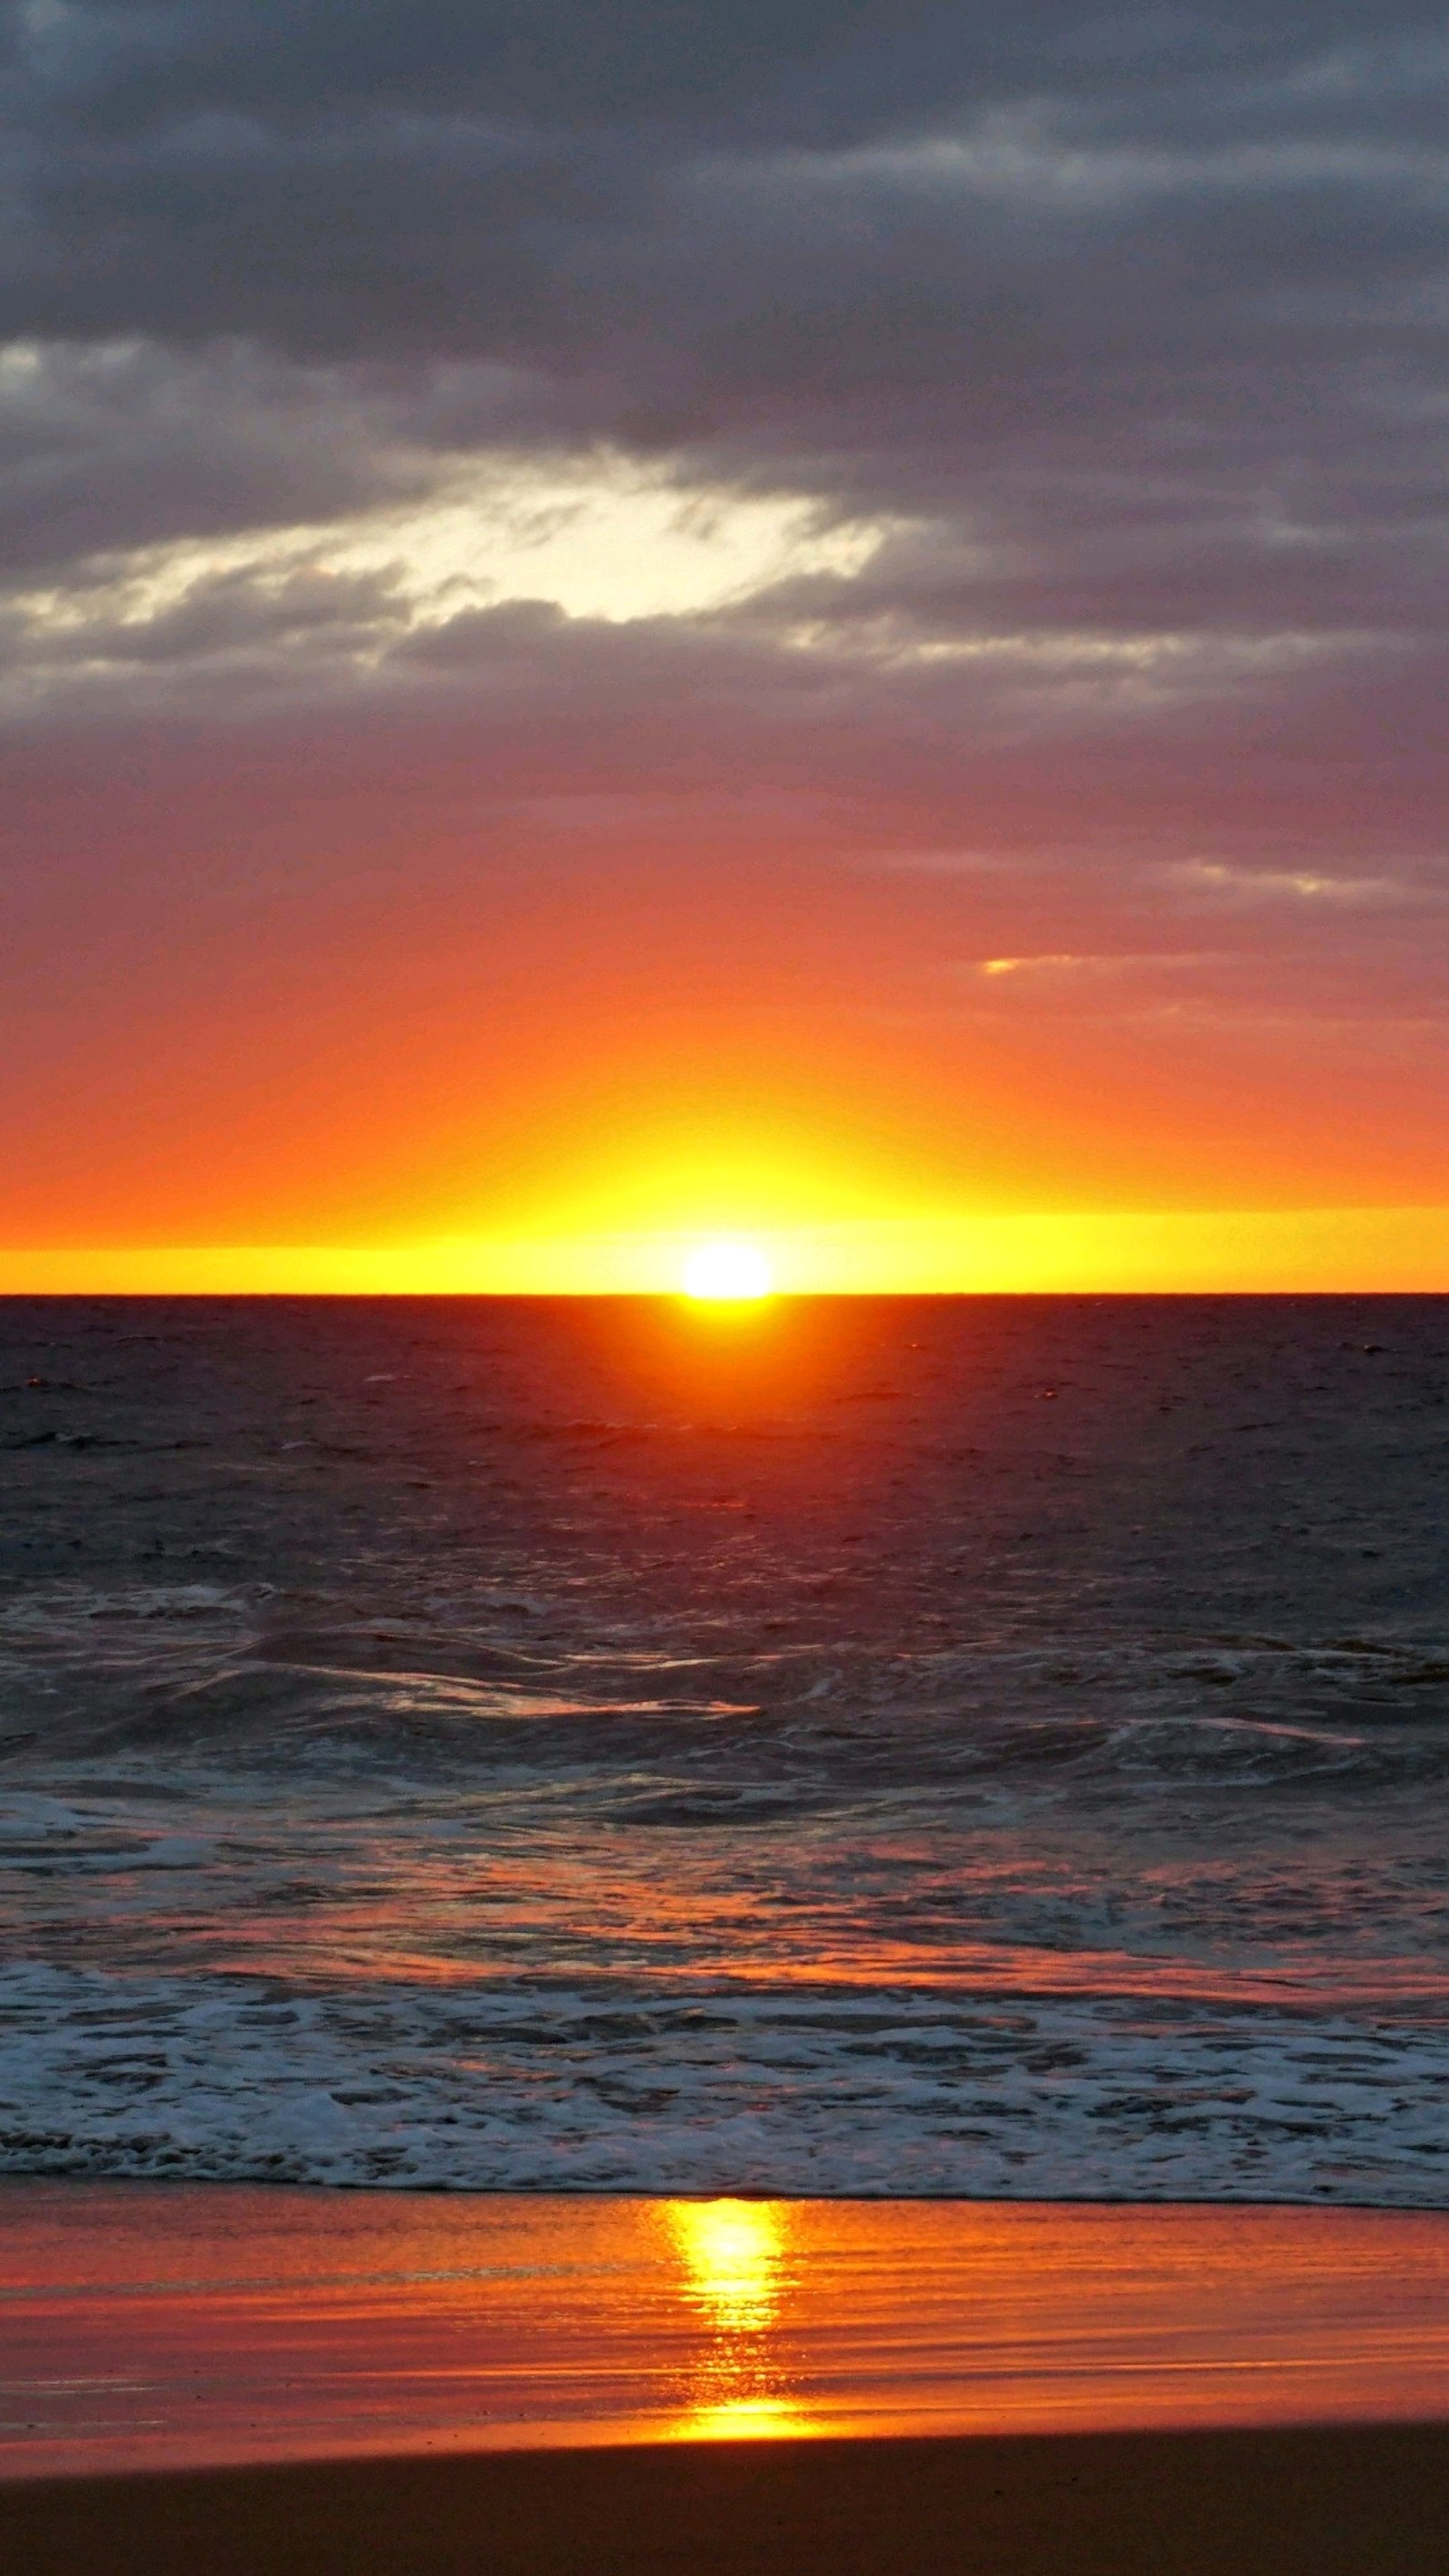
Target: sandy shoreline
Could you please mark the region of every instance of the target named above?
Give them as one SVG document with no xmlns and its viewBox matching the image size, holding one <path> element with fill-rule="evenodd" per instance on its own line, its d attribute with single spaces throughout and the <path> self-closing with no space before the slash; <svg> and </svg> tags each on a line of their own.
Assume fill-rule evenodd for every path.
<svg viewBox="0 0 1449 2576">
<path fill-rule="evenodd" d="M 0 2192 L 0 2576 L 626 2576 L 1269 2576 L 1449 2576 L 1449 2408 L 1449 2213 L 893 2204 L 592 2201 L 33 2183 Z"/>
<path fill-rule="evenodd" d="M 0 2489 L 0 2565 L 19 2576 L 340 2576 L 688 2576 L 867 2576 L 1229 2576 L 1436 2576 L 1449 2566 L 1449 2426 L 1371 2426 L 953 2439 L 727 2443 L 257 2466 L 200 2472 L 40 2481 Z"/>
<path fill-rule="evenodd" d="M 0 2482 L 294 2463 L 732 2441 L 1172 2433 L 1181 2429 L 1426 2423 L 1449 2414 L 1449 2213 L 980 2204 L 718 2202 L 311 2192 L 228 2186 L 14 2183 L 0 2189 Z"/>
</svg>

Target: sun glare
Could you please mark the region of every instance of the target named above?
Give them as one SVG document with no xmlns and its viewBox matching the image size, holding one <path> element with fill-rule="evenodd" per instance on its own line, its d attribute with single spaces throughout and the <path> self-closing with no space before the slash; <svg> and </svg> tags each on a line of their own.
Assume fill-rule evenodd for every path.
<svg viewBox="0 0 1449 2576">
<path fill-rule="evenodd" d="M 718 1240 L 701 1244 L 687 1257 L 682 1276 L 683 1291 L 691 1299 L 709 1301 L 748 1301 L 764 1299 L 772 1292 L 772 1278 L 769 1264 L 760 1248 L 745 1242 Z"/>
<path fill-rule="evenodd" d="M 668 2212 L 670 2228 L 687 2267 L 690 2295 L 706 2310 L 719 2333 L 757 2332 L 770 2322 L 777 2302 L 779 2272 L 784 2248 L 784 2230 L 779 2212 L 772 2204 L 722 2200 L 709 2203 L 676 2202 Z"/>
</svg>

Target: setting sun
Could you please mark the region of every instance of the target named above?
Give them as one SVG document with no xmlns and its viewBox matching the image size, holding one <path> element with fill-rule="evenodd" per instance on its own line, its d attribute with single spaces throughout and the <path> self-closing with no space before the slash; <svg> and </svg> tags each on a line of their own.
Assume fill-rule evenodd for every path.
<svg viewBox="0 0 1449 2576">
<path fill-rule="evenodd" d="M 756 1245 L 730 1240 L 704 1242 L 689 1255 L 682 1274 L 683 1292 L 692 1299 L 710 1301 L 750 1301 L 762 1299 L 770 1295 L 773 1283 L 770 1266 L 763 1252 Z"/>
</svg>

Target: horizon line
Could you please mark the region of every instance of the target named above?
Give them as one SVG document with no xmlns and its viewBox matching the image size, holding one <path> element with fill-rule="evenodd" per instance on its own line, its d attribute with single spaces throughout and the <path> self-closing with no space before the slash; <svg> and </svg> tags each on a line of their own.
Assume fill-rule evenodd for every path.
<svg viewBox="0 0 1449 2576">
<path fill-rule="evenodd" d="M 759 1245 L 768 1256 L 775 1296 L 1449 1294 L 1449 1205 L 1412 1207 L 1143 1211 L 1092 1210 L 864 1218 L 791 1226 L 759 1222 L 734 1209 L 707 1224 L 619 1228 L 549 1226 L 528 1233 L 452 1234 L 388 1243 L 30 1245 L 0 1248 L 0 1296 L 362 1296 L 669 1297 L 682 1293 L 684 1262 L 703 1237 L 725 1235 Z"/>
</svg>

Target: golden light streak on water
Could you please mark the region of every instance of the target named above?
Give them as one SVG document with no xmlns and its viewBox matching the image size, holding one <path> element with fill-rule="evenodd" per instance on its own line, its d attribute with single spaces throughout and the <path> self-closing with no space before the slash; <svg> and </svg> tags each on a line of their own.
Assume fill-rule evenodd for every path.
<svg viewBox="0 0 1449 2576">
<path fill-rule="evenodd" d="M 757 2332 L 771 2322 L 778 2304 L 780 2267 L 784 2249 L 784 2218 L 778 2203 L 722 2200 L 708 2203 L 678 2202 L 669 2205 L 669 2226 L 687 2267 L 689 2291 L 697 2303 L 707 2309 L 717 2330 L 725 2334 Z"/>
</svg>

